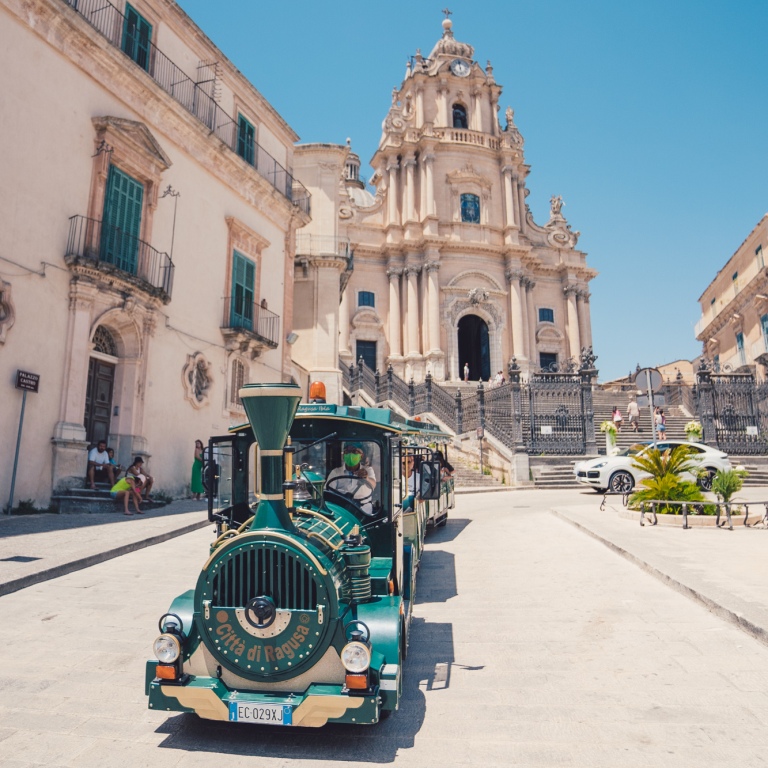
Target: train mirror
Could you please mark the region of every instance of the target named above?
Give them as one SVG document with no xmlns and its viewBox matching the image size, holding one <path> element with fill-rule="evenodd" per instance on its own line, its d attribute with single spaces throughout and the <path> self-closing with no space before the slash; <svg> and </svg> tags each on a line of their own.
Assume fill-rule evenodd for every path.
<svg viewBox="0 0 768 768">
<path fill-rule="evenodd" d="M 424 500 L 435 500 L 440 498 L 440 461 L 422 461 L 420 468 L 420 497 Z"/>
</svg>

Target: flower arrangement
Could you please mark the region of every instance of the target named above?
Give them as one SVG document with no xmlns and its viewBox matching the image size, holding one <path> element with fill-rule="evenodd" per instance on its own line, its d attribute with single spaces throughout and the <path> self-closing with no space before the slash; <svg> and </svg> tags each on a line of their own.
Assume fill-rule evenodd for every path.
<svg viewBox="0 0 768 768">
<path fill-rule="evenodd" d="M 700 440 L 703 435 L 703 431 L 701 423 L 696 420 L 692 420 L 685 424 L 684 430 L 687 436 L 691 440 Z"/>
<path fill-rule="evenodd" d="M 615 436 L 617 432 L 616 426 L 614 422 L 610 420 L 604 420 L 600 425 L 600 431 L 607 434 L 611 436 Z"/>
</svg>

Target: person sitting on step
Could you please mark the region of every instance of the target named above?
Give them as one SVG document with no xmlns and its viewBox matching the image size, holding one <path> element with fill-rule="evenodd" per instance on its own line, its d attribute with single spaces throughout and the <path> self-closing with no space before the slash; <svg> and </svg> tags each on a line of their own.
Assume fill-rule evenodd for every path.
<svg viewBox="0 0 768 768">
<path fill-rule="evenodd" d="M 107 450 L 106 440 L 99 440 L 96 447 L 91 449 L 88 455 L 88 461 L 87 476 L 90 488 L 95 491 L 95 482 L 109 482 L 110 488 L 115 482 L 115 474 Z"/>
</svg>

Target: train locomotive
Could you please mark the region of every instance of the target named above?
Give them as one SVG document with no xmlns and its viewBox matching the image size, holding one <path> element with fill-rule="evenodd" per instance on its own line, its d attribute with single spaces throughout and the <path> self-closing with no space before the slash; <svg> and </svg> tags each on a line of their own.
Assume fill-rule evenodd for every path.
<svg viewBox="0 0 768 768">
<path fill-rule="evenodd" d="M 398 708 L 419 561 L 428 527 L 443 525 L 453 504 L 453 482 L 443 468 L 448 435 L 430 424 L 399 417 L 388 409 L 315 403 L 300 405 L 302 391 L 295 385 L 253 384 L 239 390 L 249 422 L 210 440 L 205 452 L 204 480 L 208 494 L 209 519 L 216 524 L 216 536 L 195 587 L 177 597 L 160 619 L 154 659 L 146 662 L 145 688 L 150 709 L 194 713 L 207 719 L 289 726 L 319 727 L 329 723 L 374 724 Z"/>
</svg>

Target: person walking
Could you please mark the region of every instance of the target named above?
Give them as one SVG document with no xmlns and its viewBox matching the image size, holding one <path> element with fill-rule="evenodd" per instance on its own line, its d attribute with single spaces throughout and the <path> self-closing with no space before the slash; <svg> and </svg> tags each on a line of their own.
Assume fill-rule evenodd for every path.
<svg viewBox="0 0 768 768">
<path fill-rule="evenodd" d="M 465 364 L 463 370 L 464 378 L 464 382 L 468 382 L 469 380 L 469 367 L 468 363 L 465 362 Z"/>
<path fill-rule="evenodd" d="M 614 406 L 612 413 L 612 420 L 618 432 L 620 432 L 623 420 L 621 412 L 618 406 Z"/>
<path fill-rule="evenodd" d="M 658 408 L 655 418 L 656 426 L 657 431 L 660 438 L 664 438 L 666 429 L 666 420 L 663 409 Z"/>
<path fill-rule="evenodd" d="M 632 427 L 633 432 L 638 432 L 639 424 L 639 407 L 636 400 L 633 397 L 629 402 L 627 408 L 628 422 Z"/>
<path fill-rule="evenodd" d="M 190 487 L 194 499 L 199 500 L 201 496 L 205 491 L 202 481 L 203 459 L 203 452 L 204 448 L 201 440 L 196 440 L 195 444 Z"/>
</svg>

